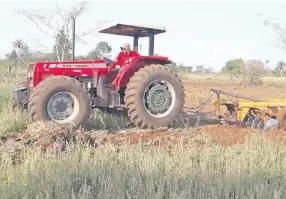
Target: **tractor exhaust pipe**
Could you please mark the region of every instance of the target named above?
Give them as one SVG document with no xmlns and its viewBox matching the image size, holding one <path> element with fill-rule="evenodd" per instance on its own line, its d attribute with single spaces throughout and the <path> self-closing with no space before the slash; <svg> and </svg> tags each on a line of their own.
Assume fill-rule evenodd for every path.
<svg viewBox="0 0 286 199">
<path fill-rule="evenodd" d="M 75 19 L 76 18 L 72 17 L 72 61 L 76 60 L 75 59 Z"/>
</svg>

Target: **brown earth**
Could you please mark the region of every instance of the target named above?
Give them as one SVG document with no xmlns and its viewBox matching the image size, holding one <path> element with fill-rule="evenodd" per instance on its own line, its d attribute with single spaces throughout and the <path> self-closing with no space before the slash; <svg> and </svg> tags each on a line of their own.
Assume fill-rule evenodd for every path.
<svg viewBox="0 0 286 199">
<path fill-rule="evenodd" d="M 72 143 L 76 142 L 85 145 L 90 145 L 96 148 L 100 148 L 109 145 L 116 147 L 127 144 L 129 145 L 133 145 L 141 143 L 144 146 L 160 146 L 169 148 L 173 148 L 178 144 L 182 144 L 187 146 L 218 145 L 224 147 L 231 147 L 231 146 L 244 144 L 246 140 L 246 136 L 252 133 L 265 134 L 261 131 L 250 131 L 249 129 L 230 125 L 215 125 L 203 126 L 195 128 L 187 128 L 171 129 L 163 128 L 156 130 L 146 130 L 132 129 L 116 131 L 93 131 L 87 132 L 73 131 L 70 127 L 58 125 L 53 123 L 48 123 L 38 122 L 33 124 L 32 124 L 24 131 L 10 136 L 2 137 L 0 140 L 0 152 L 3 152 L 14 147 L 18 149 L 21 148 L 39 147 L 44 151 L 51 149 L 57 148 L 61 150 L 65 149 L 67 143 Z M 286 132 L 284 131 L 276 130 L 266 134 L 266 137 L 272 140 L 286 143 Z"/>
</svg>

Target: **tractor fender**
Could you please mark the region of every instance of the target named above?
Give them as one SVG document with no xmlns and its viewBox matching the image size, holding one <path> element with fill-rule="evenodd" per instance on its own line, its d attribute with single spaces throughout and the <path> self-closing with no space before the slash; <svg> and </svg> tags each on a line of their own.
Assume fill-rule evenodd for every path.
<svg viewBox="0 0 286 199">
<path fill-rule="evenodd" d="M 168 57 L 154 56 L 142 56 L 134 58 L 132 60 L 121 67 L 120 71 L 115 80 L 115 88 L 118 89 L 119 89 L 126 86 L 130 79 L 134 74 L 136 72 L 141 68 L 145 67 L 145 66 L 153 64 L 157 64 L 164 65 L 170 63 Z"/>
</svg>

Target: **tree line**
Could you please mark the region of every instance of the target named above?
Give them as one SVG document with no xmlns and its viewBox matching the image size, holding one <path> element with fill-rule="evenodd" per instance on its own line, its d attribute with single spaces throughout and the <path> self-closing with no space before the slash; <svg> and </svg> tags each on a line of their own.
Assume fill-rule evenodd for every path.
<svg viewBox="0 0 286 199">
<path fill-rule="evenodd" d="M 77 21 L 80 20 L 81 16 L 88 10 L 88 2 L 84 1 L 76 4 L 72 7 L 68 9 L 60 8 L 57 4 L 54 11 L 46 12 L 46 9 L 32 9 L 16 10 L 16 12 L 30 21 L 52 44 L 52 48 L 42 45 L 41 42 L 36 39 L 34 40 L 38 43 L 39 47 L 44 47 L 45 50 L 40 51 L 38 50 L 33 50 L 26 42 L 21 39 L 17 39 L 12 42 L 12 50 L 6 54 L 4 58 L 0 60 L 1 66 L 6 65 L 19 66 L 24 65 L 28 62 L 33 61 L 58 61 L 71 60 L 72 56 L 72 41 L 71 37 L 72 33 L 72 25 L 73 19 Z M 97 44 L 87 55 L 80 55 L 75 57 L 76 60 L 98 59 L 104 56 L 110 56 L 112 49 L 108 43 L 104 41 L 97 42 Z M 76 42 L 80 42 L 87 45 L 87 43 L 84 38 L 88 35 L 96 33 L 104 21 L 95 21 L 94 26 L 86 29 L 81 27 L 79 32 L 76 29 L 75 36 Z"/>
<path fill-rule="evenodd" d="M 262 61 L 260 60 L 243 60 L 242 58 L 238 58 L 236 59 L 230 60 L 226 62 L 221 71 L 228 74 L 232 77 L 236 77 L 248 75 L 249 76 L 253 76 L 251 80 L 251 83 L 255 83 L 255 81 L 259 81 L 254 79 L 254 78 L 259 79 L 259 77 L 267 75 L 272 76 L 281 77 L 285 77 L 286 62 L 282 61 L 277 62 L 274 66 L 269 65 L 269 60 Z"/>
<path fill-rule="evenodd" d="M 27 43 L 20 39 L 18 39 L 12 42 L 12 46 L 13 46 L 10 52 L 6 53 L 6 54 L 4 58 L 0 60 L 0 62 L 2 66 L 6 66 L 8 65 L 13 66 L 20 67 L 29 63 L 29 62 L 42 61 L 53 61 L 57 60 L 60 61 L 67 60 L 71 60 L 72 54 L 72 49 L 71 45 L 66 46 L 65 49 L 65 55 L 60 58 L 60 60 L 58 59 L 58 55 L 54 46 L 52 52 L 42 51 L 33 51 L 29 46 Z M 101 41 L 97 43 L 97 44 L 94 48 L 90 50 L 90 52 L 85 55 L 81 55 L 75 56 L 75 60 L 99 59 L 103 57 L 110 56 L 111 50 L 112 52 L 112 47 L 106 42 L 105 41 Z M 63 35 L 61 31 L 59 34 L 60 37 L 67 37 L 67 35 Z"/>
</svg>

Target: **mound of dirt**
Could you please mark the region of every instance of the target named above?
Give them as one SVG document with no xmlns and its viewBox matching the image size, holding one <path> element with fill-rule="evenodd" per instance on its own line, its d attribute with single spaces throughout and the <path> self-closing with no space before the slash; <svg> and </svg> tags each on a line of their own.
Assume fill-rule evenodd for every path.
<svg viewBox="0 0 286 199">
<path fill-rule="evenodd" d="M 9 147 L 15 147 L 19 148 L 28 147 L 39 147 L 44 151 L 51 149 L 57 148 L 61 150 L 65 149 L 67 143 L 77 143 L 92 146 L 96 148 L 103 147 L 106 145 L 118 146 L 127 144 L 130 145 L 141 144 L 147 146 L 159 146 L 171 148 L 179 143 L 188 144 L 205 144 L 200 140 L 196 140 L 196 133 L 189 133 L 194 130 L 186 129 L 173 129 L 161 128 L 154 130 L 150 130 L 132 129 L 116 131 L 97 131 L 83 132 L 79 130 L 75 130 L 68 126 L 58 124 L 51 122 L 36 122 L 28 126 L 28 128 L 22 132 L 0 139 L 0 152 L 7 149 Z"/>
<path fill-rule="evenodd" d="M 55 124 L 54 122 L 35 122 L 28 126 L 27 129 L 19 133 L 11 135 L 12 136 L 3 137 L 2 140 L 2 146 L 4 142 L 7 146 L 7 143 L 18 143 L 17 145 L 40 147 L 44 149 L 44 150 L 48 148 L 54 147 L 55 145 L 59 143 L 63 143 L 69 141 L 69 132 L 71 132 L 71 127 L 68 126 Z"/>
</svg>

